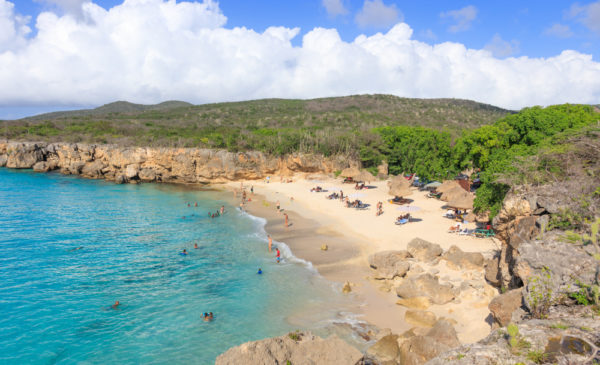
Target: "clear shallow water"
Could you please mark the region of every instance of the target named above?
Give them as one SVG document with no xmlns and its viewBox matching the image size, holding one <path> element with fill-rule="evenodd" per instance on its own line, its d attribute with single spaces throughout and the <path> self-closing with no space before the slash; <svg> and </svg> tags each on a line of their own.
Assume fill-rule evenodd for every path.
<svg viewBox="0 0 600 365">
<path fill-rule="evenodd" d="M 155 363 L 208 364 L 229 347 L 248 341 L 282 334 L 292 329 L 324 327 L 339 314 L 329 309 L 332 302 L 343 303 L 344 299 L 322 278 L 292 258 L 286 258 L 282 264 L 274 263 L 274 255 L 267 252 L 262 220 L 238 212 L 227 202 L 223 193 L 195 191 L 184 187 L 157 184 L 123 185 L 59 175 L 0 169 L 0 364 L 54 364 Z M 227 213 L 219 218 L 208 218 L 207 213 L 218 209 L 224 203 Z M 199 316 L 205 311 L 215 312 L 215 322 L 203 322 Z M 115 300 L 122 302 L 119 310 L 108 309 Z M 199 207 L 187 207 L 186 202 L 198 202 Z M 184 247 L 189 251 L 189 256 L 178 255 Z M 256 275 L 259 266 L 266 274 Z M 200 249 L 192 249 L 196 241 Z"/>
</svg>

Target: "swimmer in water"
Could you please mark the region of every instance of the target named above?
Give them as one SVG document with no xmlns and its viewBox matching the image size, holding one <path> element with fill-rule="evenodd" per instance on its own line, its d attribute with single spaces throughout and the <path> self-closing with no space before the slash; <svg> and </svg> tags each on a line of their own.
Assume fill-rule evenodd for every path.
<svg viewBox="0 0 600 365">
<path fill-rule="evenodd" d="M 194 249 L 198 249 L 199 248 L 197 243 L 194 244 Z"/>
<path fill-rule="evenodd" d="M 214 317 L 213 312 L 209 312 L 209 320 L 212 321 Z"/>
<path fill-rule="evenodd" d="M 221 216 L 223 214 L 224 214 L 225 209 L 224 204 L 220 209 Z"/>
<path fill-rule="evenodd" d="M 194 206 L 197 207 L 198 207 L 198 203 L 196 201 Z"/>
<path fill-rule="evenodd" d="M 183 255 L 187 255 L 188 254 L 186 250 L 187 249 L 182 249 L 184 250 L 180 253 Z"/>
<path fill-rule="evenodd" d="M 258 275 L 259 273 L 259 275 L 263 273 L 261 268 L 259 268 L 257 272 Z"/>
<path fill-rule="evenodd" d="M 189 203 L 186 204 L 188 205 L 186 206 L 191 207 L 191 204 Z"/>
<path fill-rule="evenodd" d="M 78 250 L 83 249 L 83 246 L 79 246 L 81 247 L 77 247 L 70 250 L 68 251 L 74 252 L 72 251 L 76 251 Z"/>
<path fill-rule="evenodd" d="M 268 251 L 271 252 L 272 252 L 272 239 L 270 235 L 268 235 Z"/>
<path fill-rule="evenodd" d="M 118 300 L 110 307 L 113 309 L 117 309 L 119 307 L 120 303 Z"/>
</svg>

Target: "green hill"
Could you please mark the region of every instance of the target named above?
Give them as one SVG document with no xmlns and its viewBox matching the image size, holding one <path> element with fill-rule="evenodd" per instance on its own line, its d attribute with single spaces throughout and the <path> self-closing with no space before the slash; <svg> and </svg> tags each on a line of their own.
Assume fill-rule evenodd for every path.
<svg viewBox="0 0 600 365">
<path fill-rule="evenodd" d="M 346 153 L 360 146 L 359 140 L 374 127 L 387 126 L 420 126 L 447 131 L 453 136 L 458 136 L 461 130 L 474 128 L 491 123 L 513 112 L 489 105 L 461 99 L 412 99 L 386 95 L 358 95 L 353 96 L 304 100 L 268 99 L 250 101 L 195 105 L 174 101 L 153 105 L 142 105 L 125 102 L 115 102 L 95 109 L 50 113 L 14 121 L 6 121 L 0 135 L 8 139 L 98 143 L 113 143 L 123 145 L 225 148 L 231 150 L 248 150 L 253 149 L 276 154 L 300 151 L 313 151 L 326 153 Z"/>
</svg>

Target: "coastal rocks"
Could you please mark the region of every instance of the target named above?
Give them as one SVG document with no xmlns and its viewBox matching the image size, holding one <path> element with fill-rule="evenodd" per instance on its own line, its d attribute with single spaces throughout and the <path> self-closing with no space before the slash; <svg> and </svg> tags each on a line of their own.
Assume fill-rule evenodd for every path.
<svg viewBox="0 0 600 365">
<path fill-rule="evenodd" d="M 436 322 L 436 316 L 433 312 L 421 310 L 407 310 L 404 318 L 407 323 L 418 326 L 423 327 L 432 327 Z"/>
<path fill-rule="evenodd" d="M 392 279 L 395 277 L 403 277 L 410 268 L 410 263 L 405 260 L 411 256 L 407 251 L 400 250 L 402 251 L 382 251 L 369 256 L 369 265 L 376 270 L 373 276 L 376 279 Z"/>
<path fill-rule="evenodd" d="M 396 288 L 397 295 L 402 298 L 427 297 L 435 304 L 444 304 L 450 302 L 456 297 L 457 293 L 450 285 L 443 285 L 439 283 L 437 278 L 428 273 L 406 279 Z"/>
<path fill-rule="evenodd" d="M 442 260 L 446 260 L 449 267 L 456 270 L 466 269 L 471 270 L 478 270 L 482 268 L 484 263 L 484 258 L 482 254 L 477 252 L 465 252 L 456 246 L 452 245 L 442 256 Z"/>
<path fill-rule="evenodd" d="M 242 153 L 233 153 L 228 151 L 191 148 L 122 147 L 111 145 L 97 145 L 56 143 L 0 142 L 0 165 L 12 168 L 31 168 L 38 162 L 48 162 L 48 165 L 39 165 L 37 171 L 46 171 L 46 166 L 51 170 L 57 168 L 66 174 L 78 174 L 90 178 L 102 178 L 121 182 L 140 181 L 155 181 L 179 183 L 215 183 L 246 179 L 260 179 L 283 172 L 332 173 L 357 162 L 345 156 L 336 156 L 326 157 L 314 154 L 295 154 L 279 157 L 266 155 L 260 152 L 251 151 Z"/>
<path fill-rule="evenodd" d="M 518 309 L 522 307 L 523 301 L 522 289 L 514 289 L 492 299 L 488 307 L 497 323 L 502 327 L 507 325 L 511 322 L 514 322 L 513 315 Z"/>
<path fill-rule="evenodd" d="M 280 365 L 288 363 L 296 365 L 309 364 L 354 365 L 361 361 L 363 357 L 362 353 L 342 340 L 335 336 L 323 339 L 308 332 L 296 332 L 287 335 L 246 343 L 232 348 L 217 357 L 215 365 L 263 364 L 268 365 Z"/>
<path fill-rule="evenodd" d="M 411 256 L 421 261 L 428 262 L 433 260 L 442 254 L 443 250 L 438 244 L 434 244 L 426 241 L 419 238 L 415 238 L 408 243 L 407 250 Z"/>
<path fill-rule="evenodd" d="M 46 172 L 50 170 L 50 166 L 48 162 L 44 161 L 42 161 L 35 163 L 32 168 L 36 172 Z"/>
<path fill-rule="evenodd" d="M 396 304 L 406 307 L 415 309 L 419 309 L 423 310 L 429 308 L 432 304 L 432 300 L 428 297 L 421 296 L 419 297 L 404 298 L 397 300 Z"/>
<path fill-rule="evenodd" d="M 460 344 L 455 331 L 451 323 L 441 318 L 425 335 L 414 335 L 413 330 L 406 334 L 406 339 L 400 345 L 400 350 L 399 363 L 403 365 L 420 365 Z"/>
<path fill-rule="evenodd" d="M 398 335 L 389 334 L 383 337 L 379 340 L 372 346 L 366 350 L 367 355 L 378 360 L 379 363 L 385 363 L 396 364 L 396 359 L 400 353 L 400 349 L 398 343 Z"/>
<path fill-rule="evenodd" d="M 493 258 L 485 260 L 485 265 L 484 263 L 485 271 L 485 278 L 492 286 L 500 288 L 501 284 L 501 280 L 499 268 L 500 262 L 500 255 L 495 255 Z"/>
</svg>

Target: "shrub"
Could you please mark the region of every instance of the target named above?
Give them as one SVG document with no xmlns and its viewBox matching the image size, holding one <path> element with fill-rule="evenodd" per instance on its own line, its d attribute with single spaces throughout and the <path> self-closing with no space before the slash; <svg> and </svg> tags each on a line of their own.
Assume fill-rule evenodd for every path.
<svg viewBox="0 0 600 365">
<path fill-rule="evenodd" d="M 551 273 L 549 269 L 543 267 L 542 272 L 539 276 L 534 276 L 530 278 L 530 282 L 528 286 L 528 296 L 531 314 L 534 318 L 541 319 L 546 318 L 547 315 L 550 308 L 554 303 L 554 295 L 551 285 Z"/>
</svg>

